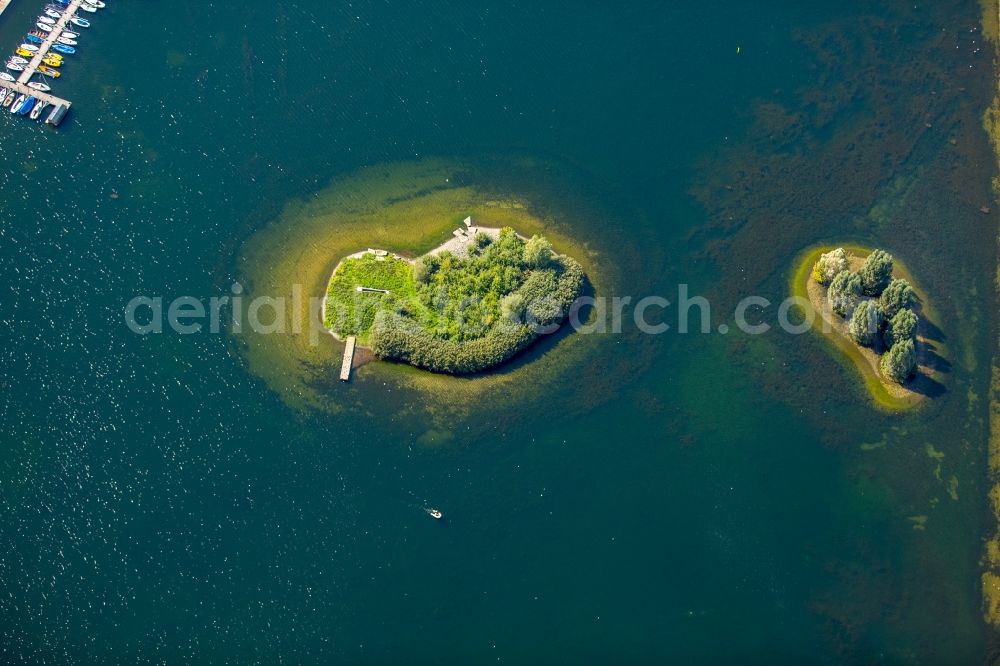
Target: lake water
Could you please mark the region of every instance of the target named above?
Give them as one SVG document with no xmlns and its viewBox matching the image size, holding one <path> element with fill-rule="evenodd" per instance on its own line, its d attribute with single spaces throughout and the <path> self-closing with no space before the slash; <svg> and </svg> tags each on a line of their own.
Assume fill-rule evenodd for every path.
<svg viewBox="0 0 1000 666">
<path fill-rule="evenodd" d="M 991 52 L 980 33 L 977 3 L 607 3 L 599 7 L 534 1 L 481 7 L 433 0 L 410 3 L 130 3 L 108 0 L 54 90 L 75 103 L 71 116 L 57 132 L 2 113 L 0 424 L 0 654 L 6 663 L 323 663 L 373 661 L 800 661 L 979 662 L 996 647 L 980 615 L 979 558 L 988 528 L 985 449 L 996 224 L 977 210 L 989 202 L 993 160 L 979 118 L 994 89 Z M 812 243 L 850 241 L 888 247 L 918 273 L 946 324 L 947 391 L 915 414 L 891 415 L 871 408 L 852 368 L 839 365 L 815 335 L 675 334 L 610 338 L 598 359 L 574 358 L 560 388 L 507 396 L 502 407 L 472 405 L 446 425 L 425 415 L 432 392 L 387 395 L 395 369 L 366 365 L 350 385 L 313 385 L 342 411 L 303 406 L 232 335 L 135 335 L 124 326 L 123 309 L 136 294 L 211 297 L 248 278 L 243 249 L 291 203 L 322 199 L 363 167 L 440 159 L 477 162 L 499 155 L 539 160 L 561 185 L 524 183 L 558 217 L 580 213 L 579 235 L 592 235 L 623 294 L 676 296 L 679 282 L 712 301 L 714 329 L 746 294 L 783 299 L 795 255 Z M 18 0 L 0 19 L 0 40 L 13 48 L 41 4 Z M 317 370 L 281 370 L 295 387 Z M 429 503 L 445 511 L 446 521 L 434 522 L 420 508 Z M 504 182 L 518 183 L 516 167 L 505 167 Z M 545 349 L 550 359 L 573 341 Z"/>
</svg>

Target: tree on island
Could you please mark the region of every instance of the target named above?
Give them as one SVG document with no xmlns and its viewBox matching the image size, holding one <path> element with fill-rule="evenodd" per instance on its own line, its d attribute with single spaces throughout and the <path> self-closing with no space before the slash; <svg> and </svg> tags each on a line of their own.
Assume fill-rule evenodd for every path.
<svg viewBox="0 0 1000 666">
<path fill-rule="evenodd" d="M 847 269 L 837 274 L 831 282 L 827 295 L 828 301 L 833 311 L 842 317 L 847 317 L 854 309 L 862 292 L 862 280 L 860 276 L 852 273 Z"/>
<path fill-rule="evenodd" d="M 554 255 L 551 244 L 546 238 L 535 235 L 530 238 L 525 244 L 524 249 L 524 261 L 528 266 L 538 268 L 543 268 L 549 265 Z"/>
<path fill-rule="evenodd" d="M 869 296 L 879 296 L 888 286 L 892 280 L 893 264 L 893 257 L 882 250 L 874 250 L 866 259 L 859 273 L 861 278 L 864 293 Z"/>
<path fill-rule="evenodd" d="M 870 347 L 874 345 L 884 321 L 884 314 L 880 306 L 873 301 L 861 301 L 853 312 L 849 326 L 849 332 L 854 341 L 860 345 Z"/>
<path fill-rule="evenodd" d="M 885 335 L 885 342 L 888 347 L 892 347 L 899 343 L 909 340 L 915 342 L 917 329 L 918 318 L 912 310 L 908 309 L 902 309 L 894 316 L 889 320 Z"/>
<path fill-rule="evenodd" d="M 880 367 L 884 376 L 900 384 L 904 384 L 916 369 L 916 355 L 913 340 L 907 339 L 893 345 L 882 357 Z"/>
<path fill-rule="evenodd" d="M 824 285 L 830 284 L 835 277 L 841 272 L 849 269 L 848 257 L 846 251 L 842 248 L 838 248 L 827 253 L 821 254 L 819 259 L 813 267 L 812 276 L 817 283 Z"/>
<path fill-rule="evenodd" d="M 882 293 L 880 299 L 880 303 L 883 310 L 888 318 L 892 317 L 902 310 L 911 308 L 916 299 L 913 289 L 905 279 L 893 279 Z"/>
</svg>

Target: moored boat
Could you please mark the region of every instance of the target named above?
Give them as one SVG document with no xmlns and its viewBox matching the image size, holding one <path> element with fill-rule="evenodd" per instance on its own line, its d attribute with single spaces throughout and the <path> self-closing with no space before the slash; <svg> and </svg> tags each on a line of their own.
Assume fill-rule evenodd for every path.
<svg viewBox="0 0 1000 666">
<path fill-rule="evenodd" d="M 35 120 L 39 119 L 43 111 L 49 104 L 46 102 L 41 101 L 37 101 L 34 107 L 31 111 L 29 115 L 30 119 Z"/>
<path fill-rule="evenodd" d="M 90 27 L 90 23 L 87 19 L 79 17 L 74 17 L 70 19 L 71 23 L 77 26 L 81 27 L 86 28 Z"/>
<path fill-rule="evenodd" d="M 12 71 L 17 72 L 24 72 L 24 66 L 18 63 L 6 62 L 6 68 Z"/>
<path fill-rule="evenodd" d="M 11 114 L 16 114 L 20 110 L 21 106 L 26 102 L 27 96 L 21 93 L 11 105 L 9 110 Z"/>
<path fill-rule="evenodd" d="M 58 68 L 62 66 L 63 62 L 60 60 L 58 60 L 46 57 L 42 62 L 46 65 L 52 67 Z"/>
<path fill-rule="evenodd" d="M 18 56 L 14 56 L 9 59 L 10 62 L 24 65 L 28 64 L 29 60 Z"/>
<path fill-rule="evenodd" d="M 29 58 L 33 58 L 38 51 L 32 51 L 27 49 L 19 48 L 14 52 L 19 56 Z"/>
<path fill-rule="evenodd" d="M 36 27 L 40 30 L 46 33 L 51 32 L 52 26 L 41 22 L 37 22 Z"/>
<path fill-rule="evenodd" d="M 76 46 L 78 43 L 76 40 L 66 36 L 64 32 L 63 34 L 58 37 L 56 41 L 60 44 L 72 46 Z"/>
<path fill-rule="evenodd" d="M 18 48 L 27 52 L 34 53 L 39 50 L 39 46 L 35 44 L 29 43 L 22 43 Z"/>
<path fill-rule="evenodd" d="M 9 92 L 6 88 L 0 88 L 0 105 L 1 107 L 4 101 L 5 101 L 7 96 Z"/>
<path fill-rule="evenodd" d="M 51 49 L 57 52 L 68 55 L 73 54 L 77 51 L 74 47 L 63 44 L 57 44 L 52 45 Z"/>
<path fill-rule="evenodd" d="M 62 12 L 57 11 L 52 9 L 46 9 L 45 14 L 46 16 L 54 19 L 58 19 L 62 16 Z"/>
<path fill-rule="evenodd" d="M 38 22 L 52 26 L 56 23 L 56 19 L 44 15 L 37 18 Z"/>
<path fill-rule="evenodd" d="M 78 6 L 79 9 L 90 13 L 94 13 L 97 11 L 97 7 L 84 3 Z"/>
<path fill-rule="evenodd" d="M 33 44 L 41 44 L 44 40 L 40 37 L 34 34 L 27 34 L 25 37 L 26 42 Z"/>
<path fill-rule="evenodd" d="M 11 106 L 17 94 L 12 90 L 5 100 L 3 100 L 2 105 L 5 109 Z"/>
<path fill-rule="evenodd" d="M 0 80 L 12 82 L 16 81 L 16 78 L 10 74 L 6 72 L 0 72 Z"/>
<path fill-rule="evenodd" d="M 61 35 L 62 36 L 67 37 L 71 39 L 75 39 L 79 37 L 81 35 L 78 33 L 67 30 L 64 29 L 64 30 Z"/>
<path fill-rule="evenodd" d="M 37 100 L 33 97 L 28 97 L 22 105 L 18 111 L 18 115 L 27 115 L 31 111 L 35 104 Z"/>
<path fill-rule="evenodd" d="M 46 65 L 41 65 L 38 67 L 38 71 L 43 74 L 55 78 L 61 77 L 61 72 L 55 69 L 51 68 Z"/>
<path fill-rule="evenodd" d="M 45 83 L 32 81 L 32 82 L 27 83 L 27 86 L 39 91 L 43 92 L 47 92 L 51 91 L 51 87 Z"/>
</svg>

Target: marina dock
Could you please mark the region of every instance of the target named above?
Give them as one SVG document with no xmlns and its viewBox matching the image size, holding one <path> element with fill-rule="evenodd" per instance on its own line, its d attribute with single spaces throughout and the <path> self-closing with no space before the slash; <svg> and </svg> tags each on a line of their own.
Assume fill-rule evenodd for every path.
<svg viewBox="0 0 1000 666">
<path fill-rule="evenodd" d="M 62 13 L 42 43 L 38 45 L 38 51 L 20 74 L 16 82 L 0 82 L 3 87 L 50 104 L 53 108 L 45 120 L 48 125 L 58 126 L 66 115 L 72 105 L 71 101 L 31 88 L 26 85 L 36 73 L 51 48 L 62 34 L 85 0 L 72 0 Z M 0 0 L 0 15 L 9 4 L 13 0 Z"/>
<path fill-rule="evenodd" d="M 356 336 L 349 336 L 347 339 L 340 374 L 340 381 L 349 381 L 356 347 Z"/>
</svg>

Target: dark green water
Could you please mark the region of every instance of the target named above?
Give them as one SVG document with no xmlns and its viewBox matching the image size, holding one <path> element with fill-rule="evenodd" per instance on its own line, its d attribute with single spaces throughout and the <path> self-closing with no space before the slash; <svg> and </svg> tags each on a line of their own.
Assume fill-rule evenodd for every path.
<svg viewBox="0 0 1000 666">
<path fill-rule="evenodd" d="M 58 134 L 2 115 L 0 247 L 1 292 L 0 653 L 6 663 L 325 663 L 363 661 L 797 661 L 980 662 L 993 640 L 981 622 L 978 560 L 986 528 L 984 399 L 991 348 L 995 224 L 974 211 L 988 200 L 992 160 L 978 123 L 993 77 L 974 2 L 915 7 L 905 3 L 621 3 L 596 6 L 536 2 L 477 7 L 455 2 L 307 4 L 133 3 L 109 0 L 56 89 L 78 107 Z M 803 246 L 841 237 L 891 247 L 916 268 L 930 293 L 943 293 L 952 270 L 970 287 L 940 300 L 952 356 L 946 393 L 915 415 L 876 413 L 815 337 L 663 336 L 616 396 L 572 412 L 486 424 L 440 450 L 422 448 L 376 417 L 293 412 L 253 374 L 227 336 L 135 336 L 123 325 L 123 305 L 136 294 L 213 296 L 234 282 L 240 246 L 287 204 L 362 166 L 439 155 L 469 158 L 496 152 L 536 155 L 564 166 L 597 205 L 621 208 L 646 248 L 633 283 L 672 297 L 679 281 L 711 296 L 721 311 L 749 292 L 780 300 L 794 254 Z M 14 46 L 35 8 L 20 0 L 0 18 L 0 40 Z M 432 522 L 418 507 L 426 500 L 446 510 L 447 522 Z M 638 343 L 624 338 L 620 364 L 628 365 Z"/>
</svg>

